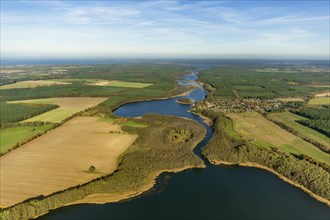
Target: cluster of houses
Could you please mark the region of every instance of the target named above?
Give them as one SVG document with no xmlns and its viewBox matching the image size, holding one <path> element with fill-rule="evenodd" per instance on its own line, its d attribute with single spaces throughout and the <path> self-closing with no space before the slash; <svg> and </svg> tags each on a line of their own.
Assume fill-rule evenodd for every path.
<svg viewBox="0 0 330 220">
<path fill-rule="evenodd" d="M 252 112 L 270 112 L 275 110 L 279 110 L 285 107 L 284 103 L 278 100 L 251 99 L 244 99 L 238 98 L 234 99 L 228 98 L 216 98 L 211 101 L 197 102 L 196 102 L 193 108 L 198 111 L 199 110 L 211 110 L 219 112 L 227 113 Z"/>
</svg>

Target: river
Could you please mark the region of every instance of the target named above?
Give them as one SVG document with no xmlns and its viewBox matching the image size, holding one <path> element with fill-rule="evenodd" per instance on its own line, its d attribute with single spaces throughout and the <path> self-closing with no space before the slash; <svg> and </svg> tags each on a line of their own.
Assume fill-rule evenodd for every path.
<svg viewBox="0 0 330 220">
<path fill-rule="evenodd" d="M 207 167 L 203 169 L 191 169 L 178 173 L 163 173 L 157 179 L 157 183 L 154 188 L 137 197 L 125 201 L 101 205 L 91 204 L 82 204 L 59 208 L 39 218 L 40 219 L 167 219 L 198 219 L 202 220 L 213 219 L 280 219 L 314 220 L 319 219 L 329 220 L 330 216 L 330 207 L 316 200 L 298 188 L 283 181 L 273 174 L 260 169 L 234 166 L 216 166 L 205 161 Z M 195 154 L 201 157 L 200 150 L 212 136 L 212 129 L 199 117 L 189 112 L 191 105 L 183 105 L 176 102 L 179 97 L 162 100 L 142 101 L 123 105 L 115 111 L 115 115 L 127 117 L 136 117 L 151 113 L 172 115 L 190 118 L 202 124 L 207 130 L 207 134 L 203 141 L 194 149 Z M 187 97 L 194 100 L 203 100 L 206 94 L 201 87 L 192 91 Z M 183 85 L 187 85 L 197 78 L 196 74 L 191 74 L 178 82 Z"/>
</svg>

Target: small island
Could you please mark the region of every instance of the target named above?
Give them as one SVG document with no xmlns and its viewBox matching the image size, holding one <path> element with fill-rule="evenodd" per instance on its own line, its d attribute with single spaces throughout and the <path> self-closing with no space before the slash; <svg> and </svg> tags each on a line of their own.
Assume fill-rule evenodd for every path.
<svg viewBox="0 0 330 220">
<path fill-rule="evenodd" d="M 188 98 L 179 98 L 177 101 L 178 103 L 183 104 L 189 105 L 194 103 L 194 101 Z"/>
</svg>

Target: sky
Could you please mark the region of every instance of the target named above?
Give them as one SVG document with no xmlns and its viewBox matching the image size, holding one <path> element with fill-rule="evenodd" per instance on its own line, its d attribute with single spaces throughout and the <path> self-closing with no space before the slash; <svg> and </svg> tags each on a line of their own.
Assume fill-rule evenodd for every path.
<svg viewBox="0 0 330 220">
<path fill-rule="evenodd" d="M 308 1 L 301 0 L 297 1 L 215 1 L 199 1 L 195 0 L 187 1 L 137 1 L 63 1 L 1 0 L 1 57 L 139 57 L 230 58 L 329 58 L 329 0 L 318 1 L 314 0 Z"/>
</svg>

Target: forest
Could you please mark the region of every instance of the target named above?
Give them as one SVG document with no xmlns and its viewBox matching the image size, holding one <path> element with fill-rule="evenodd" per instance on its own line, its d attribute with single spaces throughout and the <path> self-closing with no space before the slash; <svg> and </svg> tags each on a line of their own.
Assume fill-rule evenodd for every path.
<svg viewBox="0 0 330 220">
<path fill-rule="evenodd" d="M 200 72 L 200 78 L 212 86 L 217 91 L 214 91 L 213 95 L 224 97 L 230 97 L 234 98 L 238 96 L 242 98 L 254 98 L 271 99 L 279 97 L 304 97 L 319 91 L 324 91 L 324 88 L 313 86 L 315 84 L 319 85 L 328 82 L 328 73 L 326 70 L 317 72 L 313 72 L 306 70 L 296 69 L 261 68 L 258 66 L 251 65 L 247 66 L 234 66 L 224 65 Z"/>
</svg>

